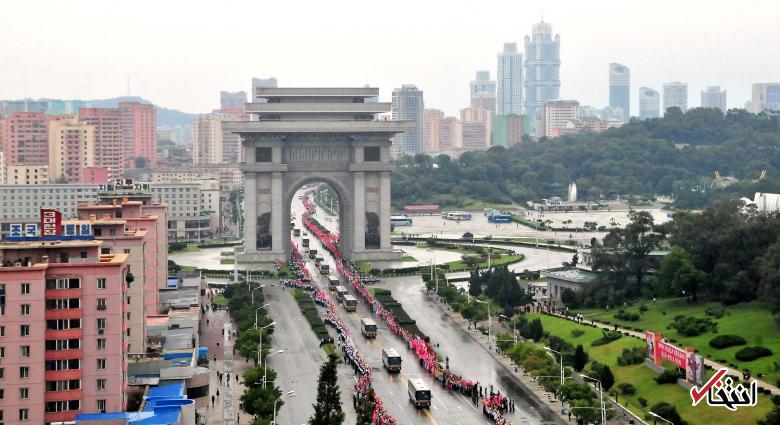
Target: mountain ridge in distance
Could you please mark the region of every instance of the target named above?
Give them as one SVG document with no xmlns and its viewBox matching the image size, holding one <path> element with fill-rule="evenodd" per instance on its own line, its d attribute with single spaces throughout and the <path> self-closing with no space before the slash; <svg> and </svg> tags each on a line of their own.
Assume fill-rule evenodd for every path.
<svg viewBox="0 0 780 425">
<path fill-rule="evenodd" d="M 157 125 L 162 126 L 167 125 L 173 127 L 177 125 L 189 125 L 197 119 L 198 114 L 191 114 L 174 109 L 166 108 L 155 104 L 157 112 Z M 112 98 L 102 99 L 84 100 L 93 107 L 104 108 L 110 108 L 117 107 L 119 102 L 137 102 L 147 104 L 153 104 L 153 102 L 138 96 L 122 96 Z"/>
</svg>

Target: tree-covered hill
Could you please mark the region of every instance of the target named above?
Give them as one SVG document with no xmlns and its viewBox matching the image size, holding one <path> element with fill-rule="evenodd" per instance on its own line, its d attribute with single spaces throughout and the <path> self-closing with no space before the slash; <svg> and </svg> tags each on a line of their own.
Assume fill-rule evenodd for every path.
<svg viewBox="0 0 780 425">
<path fill-rule="evenodd" d="M 422 155 L 398 159 L 393 179 L 393 201 L 396 206 L 434 201 L 447 197 L 454 199 L 466 198 L 493 203 L 522 202 L 555 196 L 564 196 L 569 182 L 576 181 L 580 198 L 596 200 L 616 195 L 637 194 L 673 194 L 688 207 L 698 207 L 708 204 L 713 198 L 751 196 L 758 187 L 762 191 L 780 191 L 780 120 L 778 116 L 750 114 L 742 110 L 733 110 L 724 115 L 715 110 L 694 109 L 684 114 L 674 110 L 663 118 L 644 121 L 635 120 L 622 127 L 597 134 L 588 133 L 532 142 L 528 141 L 509 148 L 494 147 L 486 151 L 466 152 L 456 160 L 444 155 L 433 157 Z M 723 176 L 734 176 L 743 182 L 723 191 L 693 192 L 705 177 L 711 179 L 716 170 Z M 768 178 L 756 184 L 752 183 L 766 169 Z"/>
</svg>

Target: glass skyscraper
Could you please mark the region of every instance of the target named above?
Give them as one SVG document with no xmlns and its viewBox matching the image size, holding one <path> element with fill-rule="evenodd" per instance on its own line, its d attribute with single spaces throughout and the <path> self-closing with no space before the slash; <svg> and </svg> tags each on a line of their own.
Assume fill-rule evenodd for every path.
<svg viewBox="0 0 780 425">
<path fill-rule="evenodd" d="M 609 104 L 610 108 L 621 108 L 623 115 L 623 121 L 628 122 L 630 118 L 630 70 L 624 65 L 616 63 L 609 63 Z"/>
<path fill-rule="evenodd" d="M 560 95 L 560 35 L 553 36 L 552 24 L 544 22 L 533 24 L 532 35 L 525 37 L 525 110 L 526 114 L 533 117 L 541 114 L 545 102 L 549 100 L 558 99 Z"/>
<path fill-rule="evenodd" d="M 504 43 L 503 52 L 498 53 L 497 68 L 497 102 L 496 115 L 520 115 L 522 111 L 522 55 L 517 52 L 517 43 Z"/>
</svg>

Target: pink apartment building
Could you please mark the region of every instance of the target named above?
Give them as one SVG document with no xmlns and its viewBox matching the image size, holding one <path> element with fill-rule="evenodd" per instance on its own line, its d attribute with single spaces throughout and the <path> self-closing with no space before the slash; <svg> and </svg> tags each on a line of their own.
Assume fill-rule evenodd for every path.
<svg viewBox="0 0 780 425">
<path fill-rule="evenodd" d="M 128 253 L 100 254 L 106 242 L 86 237 L 72 240 L 34 240 L 0 243 L 0 384 L 0 408 L 4 424 L 43 424 L 73 420 L 78 412 L 121 411 L 126 407 L 128 307 L 126 303 L 128 288 L 126 281 Z"/>
<path fill-rule="evenodd" d="M 49 162 L 48 149 L 48 135 L 47 118 L 44 113 L 32 112 L 16 112 L 0 121 L 0 143 L 5 153 L 6 165 L 34 164 L 45 165 Z"/>
<path fill-rule="evenodd" d="M 147 104 L 143 104 L 136 102 L 120 102 L 118 107 L 121 123 L 122 136 L 124 147 L 124 160 L 131 168 L 135 167 L 135 158 L 142 157 L 148 160 L 147 168 L 155 168 L 157 163 L 156 140 L 156 111 L 154 105 Z"/>
<path fill-rule="evenodd" d="M 96 167 L 104 167 L 108 169 L 109 178 L 118 178 L 123 175 L 125 165 L 124 158 L 124 147 L 122 135 L 121 120 L 120 110 L 116 108 L 80 108 L 79 113 L 79 119 L 84 122 L 88 123 L 94 127 L 94 162 Z"/>
</svg>

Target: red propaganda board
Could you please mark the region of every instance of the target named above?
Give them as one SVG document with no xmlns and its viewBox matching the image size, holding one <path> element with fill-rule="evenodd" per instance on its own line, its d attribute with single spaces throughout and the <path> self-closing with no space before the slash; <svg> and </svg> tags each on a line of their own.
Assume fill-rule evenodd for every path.
<svg viewBox="0 0 780 425">
<path fill-rule="evenodd" d="M 61 233 L 61 213 L 54 209 L 40 209 L 41 235 L 44 236 L 59 236 Z"/>
<path fill-rule="evenodd" d="M 408 205 L 404 206 L 404 210 L 407 211 L 436 211 L 439 209 L 439 205 L 435 204 L 431 205 Z"/>
<path fill-rule="evenodd" d="M 670 361 L 679 367 L 685 369 L 687 368 L 687 359 L 688 355 L 687 351 L 665 342 L 661 341 L 658 346 L 660 350 L 660 354 L 662 358 Z"/>
</svg>

